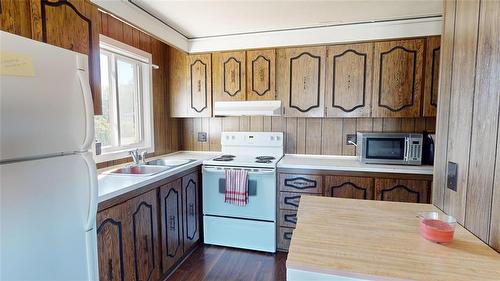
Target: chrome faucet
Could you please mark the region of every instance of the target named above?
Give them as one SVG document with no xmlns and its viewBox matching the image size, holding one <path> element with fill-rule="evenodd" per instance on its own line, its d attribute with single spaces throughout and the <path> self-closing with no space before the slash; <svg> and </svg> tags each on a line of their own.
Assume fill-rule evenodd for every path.
<svg viewBox="0 0 500 281">
<path fill-rule="evenodd" d="M 143 164 L 145 164 L 146 154 L 148 152 L 144 151 L 143 151 L 139 153 L 139 149 L 135 149 L 135 150 L 128 151 L 132 157 L 134 164 L 138 165 Z"/>
</svg>

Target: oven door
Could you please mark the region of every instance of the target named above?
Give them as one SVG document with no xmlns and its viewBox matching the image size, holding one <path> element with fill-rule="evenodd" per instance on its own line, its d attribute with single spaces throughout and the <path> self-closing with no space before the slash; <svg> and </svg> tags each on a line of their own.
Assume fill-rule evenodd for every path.
<svg viewBox="0 0 500 281">
<path fill-rule="evenodd" d="M 391 136 L 367 136 L 363 138 L 362 162 L 366 163 L 399 164 L 405 164 L 407 161 L 408 146 L 409 144 L 408 139 L 406 135 L 401 137 Z"/>
<path fill-rule="evenodd" d="M 221 167 L 219 166 L 203 166 L 203 194 L 203 215 L 227 217 L 251 219 L 269 221 L 275 222 L 276 214 L 276 174 L 274 169 Z M 224 202 L 225 176 L 224 169 L 246 169 L 250 172 L 248 173 L 249 197 L 248 204 L 244 206 L 237 206 Z"/>
</svg>

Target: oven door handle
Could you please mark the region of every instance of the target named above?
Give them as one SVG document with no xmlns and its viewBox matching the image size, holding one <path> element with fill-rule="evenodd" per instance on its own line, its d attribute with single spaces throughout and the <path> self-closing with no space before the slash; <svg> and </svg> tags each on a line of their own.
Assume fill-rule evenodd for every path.
<svg viewBox="0 0 500 281">
<path fill-rule="evenodd" d="M 264 169 L 248 168 L 249 169 L 243 168 L 228 168 L 210 167 L 204 166 L 202 170 L 203 173 L 222 173 L 225 171 L 223 170 L 232 169 L 244 169 L 248 170 L 249 175 L 262 175 L 275 174 L 275 170 Z"/>
</svg>

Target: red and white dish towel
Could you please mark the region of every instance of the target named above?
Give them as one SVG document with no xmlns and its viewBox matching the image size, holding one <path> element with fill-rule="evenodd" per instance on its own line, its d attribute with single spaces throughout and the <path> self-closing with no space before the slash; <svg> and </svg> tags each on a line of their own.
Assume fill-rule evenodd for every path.
<svg viewBox="0 0 500 281">
<path fill-rule="evenodd" d="M 225 202 L 231 204 L 240 206 L 244 206 L 248 204 L 248 195 L 249 197 L 248 188 L 248 171 L 243 169 L 239 170 L 227 169 L 225 172 Z"/>
</svg>

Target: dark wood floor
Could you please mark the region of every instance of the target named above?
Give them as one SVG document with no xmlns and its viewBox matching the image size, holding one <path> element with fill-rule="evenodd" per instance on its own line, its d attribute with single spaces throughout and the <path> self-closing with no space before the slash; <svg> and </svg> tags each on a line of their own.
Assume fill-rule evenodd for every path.
<svg viewBox="0 0 500 281">
<path fill-rule="evenodd" d="M 286 269 L 285 265 L 286 257 L 286 253 L 282 253 L 270 254 L 252 251 L 215 246 L 201 245 L 174 273 L 171 277 L 166 280 L 171 281 L 285 281 L 286 277 Z"/>
</svg>

